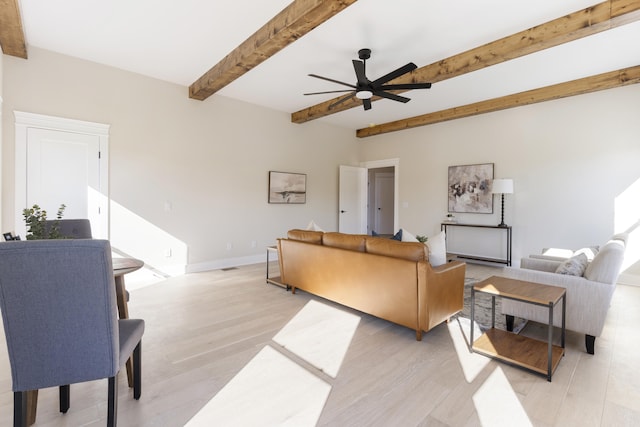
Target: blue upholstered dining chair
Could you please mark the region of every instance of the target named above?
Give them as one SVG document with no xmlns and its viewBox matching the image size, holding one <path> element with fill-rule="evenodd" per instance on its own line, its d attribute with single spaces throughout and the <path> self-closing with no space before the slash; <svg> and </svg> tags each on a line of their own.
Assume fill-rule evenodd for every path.
<svg viewBox="0 0 640 427">
<path fill-rule="evenodd" d="M 140 319 L 118 319 L 110 243 L 105 240 L 50 240 L 17 241 L 0 243 L 0 303 L 11 368 L 14 397 L 14 426 L 26 426 L 27 399 L 34 394 L 27 391 L 60 386 L 60 410 L 65 413 L 69 408 L 69 384 L 108 378 L 108 404 L 107 425 L 115 427 L 117 418 L 117 374 L 132 353 L 134 364 L 134 398 L 139 400 L 141 392 L 141 339 L 144 332 L 144 321 Z"/>
</svg>

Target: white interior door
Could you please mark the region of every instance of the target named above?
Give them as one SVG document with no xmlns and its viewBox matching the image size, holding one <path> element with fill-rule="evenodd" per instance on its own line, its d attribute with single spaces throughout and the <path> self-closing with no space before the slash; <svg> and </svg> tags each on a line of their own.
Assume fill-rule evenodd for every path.
<svg viewBox="0 0 640 427">
<path fill-rule="evenodd" d="M 16 233 L 24 235 L 26 231 L 22 214 L 23 209 L 37 204 L 47 212 L 48 219 L 55 219 L 56 213 L 61 203 L 66 205 L 63 219 L 87 218 L 91 221 L 92 235 L 97 238 L 108 238 L 107 175 L 107 141 L 103 130 L 108 130 L 108 126 L 32 114 L 16 112 L 16 211 Z M 64 126 L 69 126 L 71 130 L 66 130 Z"/>
<path fill-rule="evenodd" d="M 96 213 L 97 207 L 91 205 L 92 198 L 90 193 L 99 189 L 99 140 L 97 136 L 71 133 L 44 129 L 30 128 L 27 132 L 27 207 L 38 204 L 49 213 L 48 217 L 51 218 L 63 202 L 66 206 L 64 218 L 87 218 Z"/>
<path fill-rule="evenodd" d="M 339 190 L 339 231 L 344 233 L 367 234 L 366 228 L 367 180 L 367 168 L 348 166 L 340 165 Z"/>
<path fill-rule="evenodd" d="M 375 195 L 374 230 L 380 234 L 394 234 L 394 175 L 393 173 L 375 173 Z"/>
</svg>

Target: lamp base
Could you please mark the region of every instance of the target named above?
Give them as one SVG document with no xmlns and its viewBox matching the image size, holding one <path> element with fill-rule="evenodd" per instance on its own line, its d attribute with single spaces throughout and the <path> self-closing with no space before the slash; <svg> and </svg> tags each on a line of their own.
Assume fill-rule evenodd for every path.
<svg viewBox="0 0 640 427">
<path fill-rule="evenodd" d="M 505 193 L 501 194 L 501 223 L 497 225 L 499 226 L 497 227 L 507 227 L 507 224 L 505 224 L 504 219 L 504 194 Z"/>
</svg>

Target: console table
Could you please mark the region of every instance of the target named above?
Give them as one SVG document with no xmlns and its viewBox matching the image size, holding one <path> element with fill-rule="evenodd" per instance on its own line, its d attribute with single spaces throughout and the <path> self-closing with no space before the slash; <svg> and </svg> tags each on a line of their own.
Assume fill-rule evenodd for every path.
<svg viewBox="0 0 640 427">
<path fill-rule="evenodd" d="M 512 226 L 507 226 L 501 227 L 501 226 L 470 224 L 462 224 L 450 222 L 443 222 L 441 225 L 441 230 L 447 234 L 447 227 L 468 227 L 489 229 L 506 232 L 506 259 L 500 258 L 494 258 L 464 254 L 450 253 L 458 258 L 505 264 L 511 267 L 512 259 Z"/>
</svg>

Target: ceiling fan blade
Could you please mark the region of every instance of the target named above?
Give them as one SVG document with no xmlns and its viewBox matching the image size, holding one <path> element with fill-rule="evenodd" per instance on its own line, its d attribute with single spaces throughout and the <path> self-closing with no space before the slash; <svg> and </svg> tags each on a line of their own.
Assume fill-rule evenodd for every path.
<svg viewBox="0 0 640 427">
<path fill-rule="evenodd" d="M 365 74 L 365 66 L 364 61 L 354 60 L 352 60 L 358 84 L 361 85 L 367 85 L 370 83 Z"/>
<path fill-rule="evenodd" d="M 410 98 L 405 97 L 401 96 L 391 93 L 383 91 L 373 91 L 374 95 L 385 98 L 400 102 L 406 103 L 406 102 L 410 101 Z"/>
<path fill-rule="evenodd" d="M 383 85 L 375 89 L 387 91 L 392 90 L 400 90 L 423 89 L 427 89 L 431 88 L 432 84 L 430 83 L 410 83 L 406 84 L 401 84 Z"/>
<path fill-rule="evenodd" d="M 370 110 L 372 108 L 371 99 L 369 98 L 365 99 L 363 99 L 363 104 L 364 110 Z"/>
<path fill-rule="evenodd" d="M 409 63 L 404 66 L 397 69 L 371 82 L 371 85 L 376 88 L 382 85 L 387 82 L 403 75 L 416 69 L 418 67 L 413 63 Z"/>
<path fill-rule="evenodd" d="M 337 101 L 333 103 L 328 106 L 328 109 L 331 109 L 336 106 L 355 97 L 356 93 L 354 90 L 353 92 L 341 98 Z"/>
<path fill-rule="evenodd" d="M 313 95 L 324 94 L 337 93 L 352 92 L 352 90 L 348 89 L 350 90 L 343 90 L 327 91 L 319 92 L 307 93 L 302 94 L 304 95 Z"/>
<path fill-rule="evenodd" d="M 308 76 L 328 81 L 346 86 L 350 87 L 354 89 L 356 88 L 356 86 L 351 84 L 340 81 L 333 79 L 321 76 L 314 74 L 308 74 Z"/>
</svg>

